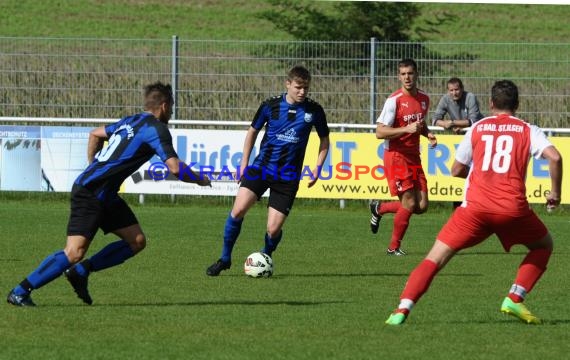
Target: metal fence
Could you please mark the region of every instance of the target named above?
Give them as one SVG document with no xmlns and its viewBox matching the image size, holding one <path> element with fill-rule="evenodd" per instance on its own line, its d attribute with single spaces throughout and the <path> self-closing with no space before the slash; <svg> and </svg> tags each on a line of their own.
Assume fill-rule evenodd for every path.
<svg viewBox="0 0 570 360">
<path fill-rule="evenodd" d="M 454 76 L 461 77 L 467 90 L 473 92 L 479 97 L 482 109 L 486 109 L 491 85 L 496 80 L 507 78 L 516 82 L 521 92 L 520 117 L 544 127 L 568 128 L 570 104 L 570 44 L 476 43 L 406 43 L 369 41 L 355 42 L 280 42 L 180 40 L 176 38 L 161 40 L 135 39 L 23 38 L 0 37 L 0 117 L 117 118 L 141 109 L 141 89 L 147 83 L 158 80 L 174 83 L 176 90 L 176 118 L 190 120 L 249 121 L 262 99 L 284 91 L 285 73 L 290 66 L 300 63 L 306 65 L 313 74 L 311 96 L 324 106 L 330 123 L 370 124 L 378 114 L 386 96 L 399 87 L 395 66 L 401 57 L 415 57 L 420 69 L 420 87 L 432 96 L 431 111 L 445 92 L 447 78 Z"/>
</svg>

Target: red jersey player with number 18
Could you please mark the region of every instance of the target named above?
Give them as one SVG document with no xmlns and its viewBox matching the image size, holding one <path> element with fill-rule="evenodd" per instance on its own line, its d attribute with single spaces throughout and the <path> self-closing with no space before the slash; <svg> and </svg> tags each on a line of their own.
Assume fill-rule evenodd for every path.
<svg viewBox="0 0 570 360">
<path fill-rule="evenodd" d="M 430 101 L 428 95 L 417 88 L 418 71 L 416 62 L 411 59 L 402 59 L 398 65 L 398 77 L 402 85 L 400 89 L 389 96 L 377 121 L 376 138 L 385 139 L 384 168 L 392 197 L 398 195 L 399 201 L 379 203 L 378 201 L 371 201 L 370 206 L 371 215 L 370 225 L 373 233 L 377 233 L 382 215 L 386 213 L 395 213 L 391 242 L 386 254 L 399 256 L 407 254 L 399 247 L 408 227 L 410 218 L 413 213 L 420 214 L 427 210 L 428 202 L 427 181 L 421 165 L 420 152 L 420 134 L 426 136 L 434 148 L 437 143 L 436 138 L 428 129 L 425 123 Z"/>
<path fill-rule="evenodd" d="M 411 274 L 400 297 L 400 304 L 385 323 L 392 325 L 403 324 L 414 305 L 427 290 L 435 276 L 458 251 L 477 245 L 493 234 L 497 235 L 504 249 L 508 252 L 513 245 L 523 245 L 529 250 L 519 268 L 513 284 L 501 307 L 501 311 L 514 316 L 526 323 L 538 324 L 540 320 L 529 311 L 523 303 L 526 294 L 530 292 L 546 269 L 553 246 L 552 238 L 544 224 L 530 208 L 526 198 L 525 178 L 530 157 L 548 159 L 551 182 L 551 190 L 546 202 L 552 206 L 560 203 L 562 176 L 562 157 L 540 129 L 514 116 L 518 103 L 518 90 L 515 84 L 508 80 L 495 82 L 491 94 L 491 108 L 493 115 L 483 119 L 472 127 L 459 145 L 451 172 L 453 176 L 467 178 L 465 185 L 465 199 L 441 230 L 430 252 Z"/>
</svg>

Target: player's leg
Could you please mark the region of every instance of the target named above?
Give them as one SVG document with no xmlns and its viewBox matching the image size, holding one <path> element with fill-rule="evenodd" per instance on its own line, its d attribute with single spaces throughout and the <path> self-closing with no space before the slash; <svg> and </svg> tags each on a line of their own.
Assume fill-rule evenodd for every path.
<svg viewBox="0 0 570 360">
<path fill-rule="evenodd" d="M 456 253 L 461 250 L 478 244 L 487 238 L 493 232 L 485 227 L 486 220 L 483 214 L 478 213 L 462 208 L 458 208 L 440 231 L 432 248 L 422 263 L 419 264 L 411 274 L 400 297 L 401 301 L 398 307 L 386 322 L 387 324 L 396 325 L 403 323 L 406 319 L 410 311 L 415 304 L 427 290 L 438 271 L 443 268 Z"/>
<path fill-rule="evenodd" d="M 400 297 L 400 303 L 398 307 L 390 316 L 387 320 L 385 324 L 394 325 L 398 325 L 403 323 L 406 319 L 413 307 L 421 297 L 428 289 L 437 272 L 444 267 L 451 258 L 455 255 L 456 251 L 440 240 L 436 240 L 432 248 L 426 257 L 411 273 Z"/>
<path fill-rule="evenodd" d="M 416 187 L 415 185 L 417 199 L 418 199 L 416 208 L 415 209 L 415 214 L 421 214 L 426 212 L 428 208 L 429 203 L 427 183 L 427 179 L 421 167 L 416 170 L 417 175 Z"/>
<path fill-rule="evenodd" d="M 243 186 L 239 188 L 233 207 L 226 220 L 224 228 L 224 239 L 222 253 L 220 259 L 227 262 L 231 261 L 231 256 L 233 248 L 241 231 L 242 222 L 249 209 L 257 202 L 259 198 L 257 194 L 249 188 Z"/>
<path fill-rule="evenodd" d="M 268 203 L 268 219 L 266 232 L 264 240 L 265 244 L 263 252 L 271 256 L 276 249 L 282 238 L 283 232 L 282 227 L 288 216 L 293 206 L 299 185 L 298 181 L 277 182 L 271 181 L 270 184 L 270 193 Z"/>
<path fill-rule="evenodd" d="M 261 175 L 260 170 L 253 168 L 249 168 L 241 180 L 241 184 L 235 199 L 232 209 L 228 215 L 224 227 L 222 252 L 220 258 L 206 269 L 207 276 L 218 276 L 220 272 L 231 267 L 231 257 L 234 246 L 240 233 L 243 220 L 249 210 L 261 197 L 268 187 L 267 183 Z"/>
<path fill-rule="evenodd" d="M 376 234 L 379 229 L 380 221 L 383 215 L 387 213 L 395 213 L 400 209 L 401 205 L 400 201 L 381 202 L 378 200 L 372 200 L 369 204 L 370 214 L 371 212 L 370 224 L 370 228 L 372 233 Z"/>
<path fill-rule="evenodd" d="M 263 252 L 270 256 L 272 256 L 273 253 L 277 248 L 282 238 L 283 234 L 282 227 L 285 222 L 288 216 L 276 209 L 272 207 L 268 207 L 268 214 L 267 231 L 265 235 L 264 241 L 265 245 L 262 251 Z"/>
<path fill-rule="evenodd" d="M 513 223 L 508 226 L 502 226 L 501 231 L 498 235 L 503 245 L 508 250 L 513 244 L 524 244 L 529 250 L 519 267 L 515 280 L 511 287 L 508 295 L 504 300 L 501 307 L 502 312 L 515 316 L 525 323 L 534 324 L 540 323 L 540 319 L 531 313 L 523 303 L 528 293 L 530 293 L 545 271 L 551 255 L 553 247 L 553 243 L 552 238 L 545 226 L 535 214 L 531 213 L 530 215 L 514 219 Z M 533 240 L 537 235 L 540 236 L 539 240 Z"/>
<path fill-rule="evenodd" d="M 31 299 L 30 294 L 33 290 L 38 289 L 57 278 L 65 271 L 82 258 L 88 248 L 90 241 L 82 236 L 73 236 L 68 238 L 67 244 L 64 250 L 55 252 L 44 259 L 38 267 L 33 271 L 18 285 L 11 291 L 8 297 L 8 302 L 14 305 L 21 306 L 33 306 L 35 305 Z"/>
<path fill-rule="evenodd" d="M 94 236 L 98 228 L 100 220 L 101 207 L 94 195 L 82 187 L 74 185 L 72 189 L 70 203 L 70 212 L 67 230 L 67 243 L 65 249 L 54 253 L 50 255 L 16 287 L 12 290 L 8 296 L 8 302 L 14 305 L 23 306 L 33 306 L 34 304 L 30 297 L 31 290 L 37 289 L 59 277 L 63 272 L 82 259 L 90 244 L 91 240 Z"/>
<path fill-rule="evenodd" d="M 413 213 L 417 203 L 417 196 L 414 189 L 410 188 L 399 195 L 401 201 L 401 205 L 398 209 L 394 217 L 394 225 L 390 244 L 387 251 L 387 255 L 407 255 L 400 247 L 408 227 L 410 219 Z"/>
<path fill-rule="evenodd" d="M 383 215 L 387 213 L 396 213 L 401 206 L 401 201 L 395 201 L 381 202 L 377 200 L 372 200 L 369 204 L 369 209 L 371 214 L 370 225 L 371 232 L 375 234 L 378 232 L 380 221 Z M 385 152 L 384 157 L 384 169 L 391 195 L 395 197 L 398 193 L 398 191 L 394 178 L 389 170 L 393 168 L 394 156 L 394 152 Z"/>
<path fill-rule="evenodd" d="M 88 277 L 91 272 L 95 272 L 119 265 L 126 261 L 145 248 L 146 244 L 146 239 L 136 217 L 130 208 L 123 199 L 118 196 L 102 204 L 103 209 L 100 226 L 105 234 L 112 233 L 116 235 L 119 239 L 109 244 L 89 258 L 82 261 L 69 269 L 65 273 L 66 277 L 72 286 L 78 297 L 87 304 L 92 304 L 92 299 L 88 291 Z"/>
</svg>

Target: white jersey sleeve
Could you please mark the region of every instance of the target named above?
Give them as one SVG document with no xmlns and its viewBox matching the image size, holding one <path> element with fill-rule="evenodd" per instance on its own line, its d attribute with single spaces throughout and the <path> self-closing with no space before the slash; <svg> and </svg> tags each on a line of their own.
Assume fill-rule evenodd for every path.
<svg viewBox="0 0 570 360">
<path fill-rule="evenodd" d="M 456 151 L 455 160 L 465 165 L 470 166 L 472 160 L 473 154 L 473 149 L 471 140 L 472 136 L 472 132 L 474 127 L 471 127 L 466 133 L 463 138 Z"/>
<path fill-rule="evenodd" d="M 396 113 L 396 97 L 389 97 L 386 101 L 384 105 L 383 109 L 380 115 L 377 120 L 377 123 L 379 123 L 392 127 L 395 121 Z"/>
<path fill-rule="evenodd" d="M 553 145 L 548 139 L 542 130 L 538 127 L 534 125 L 530 125 L 531 154 L 529 154 L 537 159 L 540 159 L 545 148 Z"/>
</svg>

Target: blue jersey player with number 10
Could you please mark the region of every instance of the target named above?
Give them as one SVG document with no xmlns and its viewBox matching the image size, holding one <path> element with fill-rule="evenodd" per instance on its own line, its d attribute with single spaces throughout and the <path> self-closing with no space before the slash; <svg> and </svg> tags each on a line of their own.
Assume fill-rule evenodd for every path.
<svg viewBox="0 0 570 360">
<path fill-rule="evenodd" d="M 71 210 L 67 230 L 67 242 L 65 248 L 50 255 L 30 274 L 10 292 L 7 298 L 8 303 L 17 306 L 36 306 L 31 298 L 30 293 L 64 274 L 79 298 L 88 305 L 93 303 L 87 287 L 89 274 L 121 264 L 144 249 L 146 244 L 146 238 L 133 212 L 127 204 L 118 194 L 121 183 L 155 154 L 164 162 L 171 174 L 177 176 L 181 181 L 195 183 L 201 186 L 210 186 L 210 179 L 206 176 L 201 176 L 190 169 L 178 157 L 173 147 L 172 138 L 167 126 L 172 113 L 173 99 L 171 86 L 157 82 L 146 86 L 144 90 L 144 112 L 126 117 L 115 123 L 92 130 L 89 136 L 87 154 L 90 165 L 81 173 L 75 181 L 71 191 Z M 99 228 L 106 233 L 110 232 L 118 236 L 118 240 L 106 246 L 90 258 L 81 262 Z M 108 140 L 107 146 L 103 147 L 104 140 Z"/>
<path fill-rule="evenodd" d="M 208 276 L 218 276 L 222 271 L 230 268 L 232 250 L 240 232 L 243 219 L 247 212 L 264 193 L 269 188 L 267 229 L 264 235 L 265 246 L 262 251 L 271 256 L 276 249 L 282 237 L 282 227 L 292 207 L 299 185 L 300 179 L 305 176 L 309 178 L 308 186 L 312 187 L 316 182 L 329 150 L 329 130 L 324 111 L 320 104 L 307 97 L 311 78 L 309 71 L 304 66 L 294 66 L 289 72 L 285 83 L 287 92 L 265 100 L 260 106 L 246 135 L 240 167 L 244 171 L 240 179 L 240 186 L 233 207 L 226 220 L 223 237 L 222 256 L 205 271 Z M 320 140 L 316 164 L 306 175 L 302 167 L 310 133 L 314 126 Z M 258 134 L 265 126 L 265 133 L 261 143 L 259 152 L 252 165 L 248 166 L 250 156 Z"/>
</svg>

